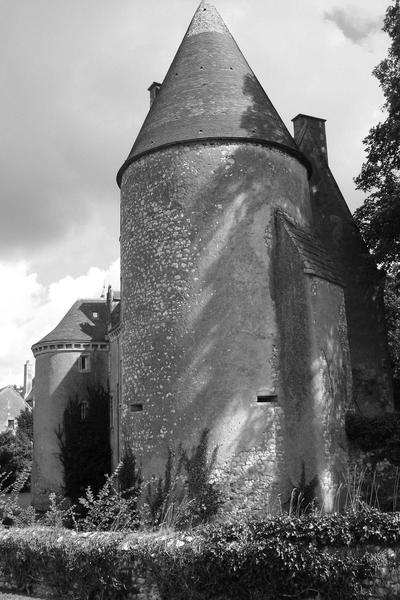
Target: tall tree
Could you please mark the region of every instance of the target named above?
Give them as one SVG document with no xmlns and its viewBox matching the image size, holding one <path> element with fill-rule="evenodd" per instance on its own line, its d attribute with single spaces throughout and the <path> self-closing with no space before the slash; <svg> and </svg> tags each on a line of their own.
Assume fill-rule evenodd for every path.
<svg viewBox="0 0 400 600">
<path fill-rule="evenodd" d="M 25 409 L 20 412 L 16 419 L 17 423 L 17 434 L 22 432 L 26 435 L 29 440 L 33 441 L 33 412 L 30 407 L 26 407 Z"/>
<path fill-rule="evenodd" d="M 383 29 L 389 35 L 391 42 L 387 57 L 378 64 L 372 73 L 378 80 L 385 98 L 383 109 L 386 118 L 371 129 L 364 141 L 367 157 L 358 176 L 355 180 L 358 189 L 362 190 L 368 194 L 364 204 L 356 211 L 354 215 L 365 241 L 378 262 L 390 271 L 393 262 L 400 262 L 400 0 L 393 0 L 386 12 Z"/>
<path fill-rule="evenodd" d="M 371 129 L 364 141 L 367 157 L 359 175 L 355 180 L 357 187 L 368 194 L 364 204 L 354 212 L 355 219 L 368 246 L 378 263 L 386 269 L 387 275 L 385 290 L 385 305 L 388 334 L 389 350 L 393 367 L 395 403 L 396 408 L 400 411 L 400 224 L 400 0 L 392 0 L 386 12 L 383 29 L 390 37 L 391 43 L 388 50 L 388 56 L 378 64 L 372 73 L 378 80 L 385 98 L 383 109 L 386 118 Z"/>
</svg>

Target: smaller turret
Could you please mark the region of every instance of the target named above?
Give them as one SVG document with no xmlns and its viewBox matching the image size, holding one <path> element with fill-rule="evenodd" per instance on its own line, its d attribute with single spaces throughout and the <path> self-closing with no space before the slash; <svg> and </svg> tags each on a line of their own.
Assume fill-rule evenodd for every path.
<svg viewBox="0 0 400 600">
<path fill-rule="evenodd" d="M 62 425 L 64 411 L 72 397 L 85 402 L 88 388 L 101 386 L 107 389 L 108 373 L 108 355 L 109 343 L 106 338 L 107 330 L 107 307 L 104 299 L 83 299 L 75 302 L 60 322 L 57 327 L 31 347 L 36 360 L 34 423 L 34 455 L 32 481 L 34 505 L 38 507 L 46 506 L 49 492 L 60 491 L 63 486 L 63 470 L 59 458 L 60 448 L 56 432 Z"/>
</svg>

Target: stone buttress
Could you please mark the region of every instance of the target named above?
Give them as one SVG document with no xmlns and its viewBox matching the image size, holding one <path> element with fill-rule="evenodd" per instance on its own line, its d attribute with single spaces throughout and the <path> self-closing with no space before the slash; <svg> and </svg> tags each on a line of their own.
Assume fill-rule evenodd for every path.
<svg viewBox="0 0 400 600">
<path fill-rule="evenodd" d="M 353 399 L 358 411 L 369 416 L 393 410 L 391 378 L 383 304 L 384 276 L 383 272 L 378 270 L 357 228 L 346 203 L 328 165 L 324 119 L 320 119 L 299 113 L 293 120 L 296 142 L 312 164 L 311 191 L 311 203 L 316 230 L 340 268 L 345 288 L 345 297 L 353 381 Z"/>
</svg>

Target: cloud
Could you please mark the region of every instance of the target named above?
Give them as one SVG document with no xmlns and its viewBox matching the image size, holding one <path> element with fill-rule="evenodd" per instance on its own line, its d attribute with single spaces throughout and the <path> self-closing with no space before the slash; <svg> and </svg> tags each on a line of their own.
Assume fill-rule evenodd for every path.
<svg viewBox="0 0 400 600">
<path fill-rule="evenodd" d="M 33 357 L 30 349 L 33 344 L 54 328 L 77 298 L 90 297 L 95 298 L 100 297 L 104 283 L 112 285 L 114 289 L 119 289 L 119 260 L 115 260 L 106 270 L 95 267 L 90 268 L 86 274 L 75 278 L 67 276 L 47 286 L 40 282 L 37 274 L 30 271 L 29 263 L 23 261 L 16 263 L 0 263 L 0 280 L 8 284 L 2 287 L 4 291 L 0 296 L 0 338 L 6 342 L 0 346 L 0 387 L 10 384 L 22 384 L 23 363 L 28 359 L 33 362 Z"/>
<path fill-rule="evenodd" d="M 361 44 L 370 34 L 380 29 L 382 25 L 382 18 L 372 18 L 368 16 L 360 10 L 352 10 L 350 11 L 346 8 L 333 7 L 331 10 L 324 13 L 324 17 L 326 20 L 334 23 L 346 38 L 357 44 Z"/>
</svg>

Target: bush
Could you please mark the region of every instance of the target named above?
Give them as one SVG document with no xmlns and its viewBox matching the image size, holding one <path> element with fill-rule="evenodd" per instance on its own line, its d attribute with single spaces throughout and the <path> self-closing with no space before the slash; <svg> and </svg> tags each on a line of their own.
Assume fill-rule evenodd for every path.
<svg viewBox="0 0 400 600">
<path fill-rule="evenodd" d="M 85 534 L 77 535 L 72 532 L 46 528 L 42 529 L 36 527 L 20 530 L 14 529 L 0 535 L 0 568 L 2 576 L 11 588 L 16 588 L 31 593 L 37 583 L 45 584 L 59 597 L 64 598 L 68 597 L 83 600 L 95 597 L 95 592 L 101 592 L 101 598 L 114 598 L 125 588 L 127 583 L 123 568 L 128 552 L 121 550 L 121 546 L 126 544 L 125 536 L 121 534 Z"/>
<path fill-rule="evenodd" d="M 0 472 L 7 476 L 7 484 L 13 484 L 20 474 L 31 468 L 32 462 L 32 442 L 23 430 L 7 431 L 0 433 Z M 23 491 L 29 491 L 30 487 L 30 481 L 28 478 L 22 490 Z"/>
<path fill-rule="evenodd" d="M 129 488 L 129 490 L 120 490 L 117 485 L 119 472 L 118 468 L 113 475 L 106 478 L 106 481 L 96 496 L 89 487 L 86 491 L 85 496 L 78 499 L 78 512 L 81 516 L 75 515 L 75 523 L 77 528 L 82 531 L 131 531 L 139 528 L 139 516 L 137 508 L 137 503 L 138 499 L 134 488 Z"/>
<path fill-rule="evenodd" d="M 176 461 L 174 451 L 169 449 L 163 477 L 147 482 L 144 487 L 145 495 L 145 524 L 152 527 L 163 525 L 179 529 L 186 528 L 210 521 L 214 518 L 223 502 L 220 491 L 209 481 L 216 459 L 218 447 L 215 448 L 208 459 L 209 429 L 203 429 L 198 444 L 188 453 L 181 444 L 178 449 L 178 457 Z"/>
</svg>

